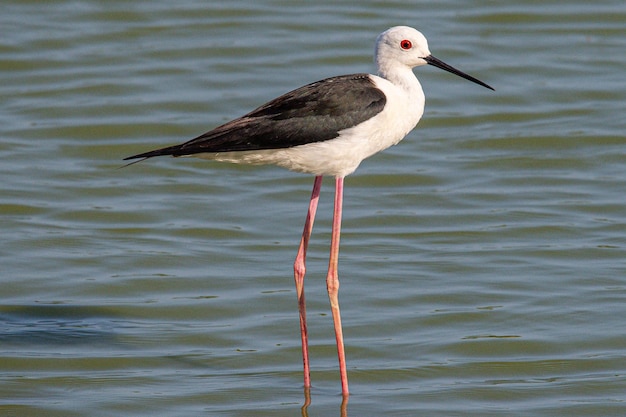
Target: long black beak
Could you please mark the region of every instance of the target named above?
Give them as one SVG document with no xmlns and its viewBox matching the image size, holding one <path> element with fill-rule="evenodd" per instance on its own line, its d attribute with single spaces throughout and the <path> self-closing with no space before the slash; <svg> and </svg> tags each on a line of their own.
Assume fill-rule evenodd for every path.
<svg viewBox="0 0 626 417">
<path fill-rule="evenodd" d="M 427 63 L 436 67 L 444 70 L 480 85 L 487 88 L 495 91 L 495 89 L 483 82 L 455 68 L 445 63 L 432 55 L 423 58 Z"/>
</svg>

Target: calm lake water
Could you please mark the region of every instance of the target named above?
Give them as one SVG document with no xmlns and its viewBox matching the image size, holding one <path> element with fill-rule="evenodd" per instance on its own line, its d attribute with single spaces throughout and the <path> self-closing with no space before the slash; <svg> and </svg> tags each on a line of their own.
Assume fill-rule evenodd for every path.
<svg viewBox="0 0 626 417">
<path fill-rule="evenodd" d="M 623 1 L 555 1 L 323 2 L 248 1 L 208 2 L 154 1 L 5 1 L 0 8 L 0 223 L 0 416 L 405 416 L 626 416 L 626 53 L 626 6 Z M 337 74 L 372 71 L 373 41 L 381 31 L 403 23 L 425 32 L 434 55 L 496 87 L 495 93 L 431 67 L 415 69 L 428 99 L 423 121 L 402 143 L 368 160 L 346 182 L 340 270 L 342 307 L 351 396 L 342 409 L 334 336 L 324 281 L 332 211 L 333 180 L 325 180 L 308 259 L 307 291 L 313 388 L 308 409 L 304 406 L 297 306 L 292 271 L 313 178 L 272 167 L 246 167 L 195 160 L 162 158 L 120 169 L 122 157 L 189 139 L 302 84 Z"/>
</svg>

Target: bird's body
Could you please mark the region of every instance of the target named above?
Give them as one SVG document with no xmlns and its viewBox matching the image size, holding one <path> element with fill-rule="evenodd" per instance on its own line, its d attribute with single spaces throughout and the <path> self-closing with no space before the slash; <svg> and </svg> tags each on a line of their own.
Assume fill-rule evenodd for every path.
<svg viewBox="0 0 626 417">
<path fill-rule="evenodd" d="M 253 164 L 273 164 L 298 172 L 312 174 L 316 176 L 304 230 L 294 266 L 294 272 L 300 315 L 305 387 L 310 386 L 305 302 L 303 286 L 306 252 L 316 210 L 322 176 L 330 175 L 336 178 L 335 207 L 327 285 L 335 327 L 343 394 L 348 395 L 348 387 L 343 340 L 337 295 L 339 286 L 337 264 L 343 192 L 343 178 L 355 171 L 363 160 L 399 142 L 416 126 L 423 114 L 425 99 L 420 83 L 412 72 L 413 67 L 429 64 L 443 69 L 491 89 L 488 85 L 447 65 L 430 54 L 425 36 L 413 28 L 398 26 L 384 32 L 377 38 L 375 54 L 378 75 L 356 74 L 333 77 L 309 84 L 287 93 L 242 116 L 184 143 L 132 156 L 124 159 L 148 158 L 161 155 L 192 156 L 224 162 Z"/>
</svg>

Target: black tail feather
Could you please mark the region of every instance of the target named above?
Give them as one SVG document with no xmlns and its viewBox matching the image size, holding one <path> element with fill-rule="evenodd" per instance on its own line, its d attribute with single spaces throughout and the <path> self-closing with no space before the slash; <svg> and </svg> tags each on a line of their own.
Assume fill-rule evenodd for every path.
<svg viewBox="0 0 626 417">
<path fill-rule="evenodd" d="M 141 159 L 145 159 L 154 157 L 159 156 L 165 156 L 169 155 L 174 156 L 181 156 L 182 154 L 180 151 L 182 146 L 178 145 L 175 145 L 173 146 L 167 147 L 135 155 L 124 158 L 123 160 Z M 140 162 L 139 160 L 135 162 Z"/>
</svg>

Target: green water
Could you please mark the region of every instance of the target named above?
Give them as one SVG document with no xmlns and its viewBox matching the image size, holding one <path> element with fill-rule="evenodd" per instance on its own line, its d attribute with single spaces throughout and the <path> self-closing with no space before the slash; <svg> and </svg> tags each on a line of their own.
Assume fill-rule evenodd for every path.
<svg viewBox="0 0 626 417">
<path fill-rule="evenodd" d="M 494 93 L 431 67 L 416 69 L 428 99 L 424 119 L 402 143 L 366 161 L 346 182 L 340 269 L 340 293 L 351 393 L 344 415 L 359 416 L 622 416 L 626 414 L 626 237 L 625 6 L 622 1 L 588 2 L 360 2 L 350 5 L 334 2 L 58 2 L 8 1 L 0 9 L 0 231 L 0 416 L 315 416 L 340 415 L 341 399 L 334 338 L 324 281 L 332 210 L 332 179 L 325 180 L 308 259 L 307 291 L 313 388 L 309 407 L 304 411 L 297 307 L 291 270 L 313 179 L 272 167 L 245 167 L 194 160 L 157 159 L 120 169 L 122 157 L 189 139 L 302 84 L 337 74 L 371 71 L 374 38 L 389 26 L 408 24 L 426 33 L 432 54 L 496 87 Z"/>
</svg>

